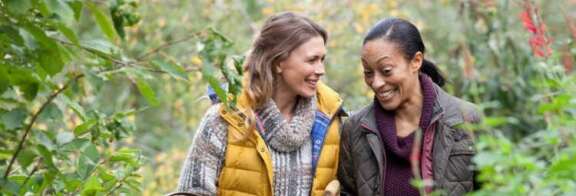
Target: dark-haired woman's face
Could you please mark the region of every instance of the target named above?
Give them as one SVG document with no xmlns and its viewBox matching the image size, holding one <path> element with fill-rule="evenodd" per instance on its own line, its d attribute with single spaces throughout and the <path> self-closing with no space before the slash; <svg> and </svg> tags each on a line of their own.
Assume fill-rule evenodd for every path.
<svg viewBox="0 0 576 196">
<path fill-rule="evenodd" d="M 362 63 L 364 71 L 364 79 L 366 83 L 374 92 L 377 99 L 382 107 L 387 110 L 392 111 L 397 109 L 412 99 L 409 98 L 419 92 L 418 74 L 422 61 L 422 56 L 419 52 L 413 60 L 407 60 L 402 52 L 394 42 L 387 41 L 383 39 L 376 39 L 366 43 L 362 49 Z"/>
</svg>

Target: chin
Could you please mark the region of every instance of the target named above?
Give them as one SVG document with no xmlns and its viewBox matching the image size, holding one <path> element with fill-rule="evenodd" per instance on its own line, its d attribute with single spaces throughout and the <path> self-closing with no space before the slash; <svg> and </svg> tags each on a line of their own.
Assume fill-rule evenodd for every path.
<svg viewBox="0 0 576 196">
<path fill-rule="evenodd" d="M 383 102 L 379 100 L 378 101 L 380 105 L 383 109 L 388 111 L 392 111 L 396 110 L 399 106 L 399 104 L 394 101 L 391 101 Z"/>
<path fill-rule="evenodd" d="M 307 98 L 313 97 L 316 93 L 316 91 L 314 88 L 313 90 L 309 89 L 304 89 L 306 90 L 300 91 L 302 92 L 298 94 L 302 97 Z"/>
</svg>

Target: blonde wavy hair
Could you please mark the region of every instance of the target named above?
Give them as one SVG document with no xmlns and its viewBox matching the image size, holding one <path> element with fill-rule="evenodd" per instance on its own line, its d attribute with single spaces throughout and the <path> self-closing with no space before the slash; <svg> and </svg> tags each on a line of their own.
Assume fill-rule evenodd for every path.
<svg viewBox="0 0 576 196">
<path fill-rule="evenodd" d="M 245 95 L 251 104 L 248 111 L 243 111 L 247 116 L 246 120 L 249 125 L 252 131 L 256 124 L 254 111 L 264 105 L 266 101 L 272 98 L 278 79 L 274 69 L 280 62 L 288 58 L 291 52 L 314 37 L 321 36 L 326 44 L 328 37 L 326 30 L 308 18 L 291 12 L 282 12 L 268 18 L 254 40 L 251 49 L 248 54 L 244 66 L 244 90 Z M 247 138 L 253 132 L 249 131 L 243 138 Z"/>
</svg>

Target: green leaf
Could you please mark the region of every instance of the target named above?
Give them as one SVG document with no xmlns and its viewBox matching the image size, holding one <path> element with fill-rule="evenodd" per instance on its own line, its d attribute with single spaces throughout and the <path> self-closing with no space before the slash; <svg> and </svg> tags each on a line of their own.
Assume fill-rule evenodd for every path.
<svg viewBox="0 0 576 196">
<path fill-rule="evenodd" d="M 37 27 L 32 24 L 24 24 L 24 28 L 26 32 L 27 32 L 34 37 L 35 41 L 39 42 L 43 47 L 44 48 L 48 50 L 53 49 L 55 49 L 57 47 L 57 43 L 51 38 L 47 36 L 43 30 L 38 27 Z"/>
<path fill-rule="evenodd" d="M 83 149 L 91 142 L 87 139 L 81 138 L 77 138 L 62 146 L 60 149 L 61 150 L 65 152 L 76 151 L 79 149 Z"/>
<path fill-rule="evenodd" d="M 98 178 L 97 176 L 91 176 L 85 183 L 81 194 L 84 195 L 94 195 L 99 192 L 103 190 L 102 185 L 102 184 Z"/>
<path fill-rule="evenodd" d="M 74 13 L 74 17 L 76 21 L 79 21 L 81 14 L 82 14 L 83 2 L 79 0 L 75 0 L 77 1 L 68 1 L 68 4 L 72 9 Z"/>
<path fill-rule="evenodd" d="M 56 140 L 59 145 L 63 145 L 68 143 L 72 141 L 74 138 L 74 134 L 73 134 L 70 132 L 64 131 L 62 131 L 57 134 L 57 138 Z"/>
<path fill-rule="evenodd" d="M 99 167 L 97 168 L 100 178 L 105 181 L 115 181 L 117 180 L 114 175 L 112 175 L 111 171 L 107 168 L 103 167 Z"/>
<path fill-rule="evenodd" d="M 139 155 L 139 151 L 134 149 L 127 148 L 123 148 L 113 154 L 110 158 L 110 161 L 113 162 L 124 162 L 133 166 L 137 166 L 138 162 Z"/>
<path fill-rule="evenodd" d="M 64 115 L 63 114 L 59 107 L 55 104 L 53 103 L 49 103 L 45 108 L 43 112 L 39 115 L 39 119 L 45 120 L 60 121 L 62 120 Z"/>
<path fill-rule="evenodd" d="M 77 45 L 80 43 L 76 34 L 72 29 L 68 28 L 65 24 L 61 23 L 57 23 L 56 26 L 57 24 L 58 29 L 68 40 Z"/>
<path fill-rule="evenodd" d="M 43 163 L 47 165 L 49 168 L 53 169 L 57 169 L 54 164 L 53 160 L 53 156 L 52 152 L 47 149 L 44 145 L 37 145 L 37 148 L 36 148 L 40 154 L 43 158 Z"/>
<path fill-rule="evenodd" d="M 162 70 L 169 73 L 172 77 L 177 78 L 184 79 L 182 80 L 187 80 L 188 78 L 187 74 L 185 70 L 182 66 L 170 63 L 154 60 L 156 61 L 152 61 L 152 64 L 156 66 Z"/>
<path fill-rule="evenodd" d="M 40 83 L 36 82 L 30 82 L 28 83 L 24 83 L 19 85 L 21 92 L 22 90 L 24 94 L 24 98 L 29 101 L 32 101 L 36 96 L 38 92 Z"/>
<path fill-rule="evenodd" d="M 142 187 L 141 183 L 137 180 L 133 178 L 130 178 L 125 181 L 125 183 L 134 191 L 141 191 Z"/>
<path fill-rule="evenodd" d="M 24 124 L 24 120 L 25 120 L 28 114 L 27 110 L 23 108 L 16 108 L 2 115 L 2 120 L 5 127 L 5 128 L 10 130 L 15 129 L 22 128 Z"/>
<path fill-rule="evenodd" d="M 81 124 L 74 129 L 74 135 L 78 137 L 83 135 L 87 133 L 93 126 L 97 124 L 98 121 L 95 119 L 91 119 Z"/>
<path fill-rule="evenodd" d="M 12 41 L 11 44 L 13 44 L 17 46 L 23 46 L 24 42 L 24 40 L 18 29 L 16 29 L 16 27 L 6 25 L 4 26 L 0 26 L 0 35 L 6 36 L 6 38 Z"/>
<path fill-rule="evenodd" d="M 49 17 L 51 16 L 52 12 L 46 3 L 45 0 L 34 0 L 33 2 L 35 6 L 40 12 L 44 17 Z"/>
<path fill-rule="evenodd" d="M 77 162 L 77 168 L 76 172 L 79 177 L 83 179 L 87 178 L 91 173 L 95 166 L 95 162 L 94 164 L 88 157 L 84 156 L 80 156 L 80 157 Z"/>
<path fill-rule="evenodd" d="M 20 186 L 9 178 L 8 179 L 0 178 L 0 187 L 3 189 L 0 189 L 1 192 L 0 193 L 8 193 L 11 195 L 19 195 Z"/>
<path fill-rule="evenodd" d="M 65 187 L 68 191 L 72 191 L 77 190 L 78 187 L 82 185 L 82 181 L 74 174 L 65 174 L 67 175 L 62 175 L 58 177 L 64 182 Z"/>
<path fill-rule="evenodd" d="M 74 21 L 74 12 L 69 5 L 64 2 L 62 1 L 64 0 L 47 0 L 47 5 L 52 12 L 57 18 L 59 20 L 63 22 L 67 25 L 72 25 Z"/>
<path fill-rule="evenodd" d="M 112 7 L 111 10 L 112 19 L 114 27 L 119 36 L 123 39 L 125 39 L 125 33 L 126 35 L 124 28 L 124 18 L 122 14 L 119 10 L 118 7 Z"/>
<path fill-rule="evenodd" d="M 89 143 L 84 150 L 82 154 L 84 156 L 85 156 L 91 160 L 93 164 L 95 164 L 99 161 L 100 157 L 100 155 L 95 145 L 91 143 Z"/>
<path fill-rule="evenodd" d="M 10 86 L 10 82 L 8 78 L 9 77 L 4 64 L 0 64 L 0 95 L 2 95 Z"/>
<path fill-rule="evenodd" d="M 9 179 L 14 182 L 20 185 L 22 185 L 24 181 L 25 181 L 27 177 L 23 175 L 12 175 L 14 176 L 10 176 Z"/>
<path fill-rule="evenodd" d="M 136 77 L 136 85 L 138 89 L 140 92 L 151 106 L 157 106 L 159 105 L 159 101 L 158 101 L 155 93 L 153 90 L 144 79 L 140 77 Z"/>
<path fill-rule="evenodd" d="M 118 53 L 119 49 L 108 41 L 106 40 L 90 40 L 86 41 L 81 41 L 81 46 L 89 49 L 98 55 L 103 56 L 109 56 Z"/>
<path fill-rule="evenodd" d="M 9 12 L 13 14 L 17 14 L 19 15 L 26 14 L 29 9 L 32 8 L 32 4 L 31 4 L 30 0 L 6 0 L 5 2 Z"/>
<path fill-rule="evenodd" d="M 36 96 L 39 89 L 39 82 L 37 78 L 32 74 L 34 74 L 32 70 L 24 68 L 18 67 L 8 67 L 7 72 L 9 76 L 10 83 L 19 87 L 19 90 L 24 94 L 23 96 L 29 101 L 33 100 Z"/>
<path fill-rule="evenodd" d="M 22 166 L 20 167 L 26 168 L 31 164 L 36 156 L 37 156 L 35 152 L 31 150 L 25 149 L 21 151 L 17 158 L 19 163 Z"/>
<path fill-rule="evenodd" d="M 222 103 L 225 105 L 227 105 L 227 101 L 226 93 L 222 87 L 220 86 L 220 82 L 213 76 L 213 72 L 210 67 L 211 66 L 204 66 L 202 71 L 203 79 L 208 82 L 211 87 L 212 87 Z"/>
<path fill-rule="evenodd" d="M 113 115 L 112 119 L 117 120 L 119 120 L 128 116 L 130 116 L 148 109 L 148 107 L 142 107 L 144 108 L 135 109 L 131 109 L 126 111 L 118 112 Z"/>
<path fill-rule="evenodd" d="M 34 131 L 36 138 L 43 146 L 44 147 L 49 150 L 54 150 L 55 148 L 55 146 L 52 140 L 45 132 L 41 131 Z M 47 131 L 46 133 L 48 133 Z"/>
<path fill-rule="evenodd" d="M 25 27 L 26 31 L 32 35 L 34 39 L 40 43 L 42 47 L 38 48 L 36 51 L 38 55 L 40 65 L 48 74 L 53 75 L 61 71 L 63 67 L 64 63 L 60 55 L 60 50 L 58 49 L 59 45 L 54 40 L 47 36 L 43 30 L 31 24 L 26 24 Z"/>
<path fill-rule="evenodd" d="M 56 48 L 52 48 L 54 49 L 43 49 L 37 50 L 38 54 L 40 54 L 39 57 L 39 62 L 41 66 L 48 74 L 53 76 L 54 75 L 58 73 L 63 69 L 64 65 L 64 63 L 60 55 L 60 51 Z"/>
<path fill-rule="evenodd" d="M 67 97 L 69 96 L 59 96 L 60 99 L 70 108 L 75 112 L 75 114 L 79 116 L 81 120 L 85 121 L 86 120 L 86 116 L 84 108 L 81 106 L 75 101 L 69 100 L 71 99 Z"/>
<path fill-rule="evenodd" d="M 98 24 L 103 33 L 104 33 L 111 42 L 112 42 L 116 41 L 117 35 L 112 22 L 108 15 L 107 15 L 99 8 L 93 3 L 91 2 L 85 2 L 87 7 Z"/>
<path fill-rule="evenodd" d="M 38 189 L 36 190 L 44 190 L 48 187 L 52 185 L 57 174 L 53 172 L 46 172 L 43 174 L 43 178 L 41 187 Z"/>
</svg>

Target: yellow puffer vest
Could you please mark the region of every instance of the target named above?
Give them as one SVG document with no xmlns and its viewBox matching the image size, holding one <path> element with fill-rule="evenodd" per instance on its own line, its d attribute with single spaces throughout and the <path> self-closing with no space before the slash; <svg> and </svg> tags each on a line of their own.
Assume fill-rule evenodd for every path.
<svg viewBox="0 0 576 196">
<path fill-rule="evenodd" d="M 254 129 L 248 130 L 249 126 L 245 124 L 243 118 L 240 114 L 228 112 L 221 106 L 220 113 L 221 117 L 228 123 L 227 149 L 226 150 L 224 164 L 218 180 L 218 195 L 248 195 L 273 196 L 273 172 L 271 156 L 267 146 L 260 134 L 256 133 Z M 341 123 L 339 117 L 335 117 L 339 111 L 342 101 L 338 94 L 323 83 L 319 83 L 317 91 L 317 108 L 332 119 L 328 128 L 318 162 L 312 186 L 312 195 L 317 196 L 323 195 L 327 184 L 336 178 L 337 168 L 338 168 L 340 135 L 339 131 Z M 238 107 L 242 109 L 250 105 L 244 96 L 239 97 Z M 239 141 L 238 138 L 248 131 L 254 131 L 249 138 Z"/>
</svg>

